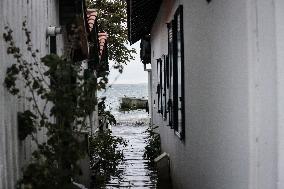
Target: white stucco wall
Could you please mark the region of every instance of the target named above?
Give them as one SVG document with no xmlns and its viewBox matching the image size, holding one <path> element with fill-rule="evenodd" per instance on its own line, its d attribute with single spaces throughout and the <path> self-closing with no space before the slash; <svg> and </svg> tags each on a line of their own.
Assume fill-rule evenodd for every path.
<svg viewBox="0 0 284 189">
<path fill-rule="evenodd" d="M 276 21 L 275 19 L 276 27 L 276 43 L 277 51 L 276 49 L 277 57 L 277 87 L 278 97 L 277 101 L 278 107 L 277 105 L 278 113 L 277 117 L 278 129 L 278 142 L 277 140 L 278 146 L 278 175 L 277 179 L 278 189 L 284 188 L 284 63 L 283 65 L 284 59 L 284 19 L 283 21 L 284 15 L 284 11 L 283 13 L 284 5 L 284 1 L 280 0 L 275 0 L 275 13 Z"/>
<path fill-rule="evenodd" d="M 17 180 L 20 174 L 20 168 L 30 157 L 32 149 L 35 147 L 32 143 L 30 139 L 26 139 L 26 141 L 20 143 L 17 136 L 17 112 L 29 107 L 28 103 L 19 100 L 10 95 L 6 90 L 3 85 L 6 70 L 15 60 L 6 54 L 6 48 L 7 46 L 4 42 L 2 36 L 5 26 L 9 26 L 13 31 L 13 35 L 16 42 L 20 47 L 25 48 L 25 39 L 24 34 L 21 29 L 23 21 L 27 19 L 28 29 L 32 31 L 31 36 L 34 47 L 40 50 L 40 56 L 43 56 L 49 52 L 49 47 L 48 40 L 46 38 L 46 28 L 51 25 L 58 25 L 59 21 L 58 4 L 58 0 L 0 0 L 0 62 L 1 60 L 0 69 L 0 149 L 0 188 L 3 189 L 14 188 Z M 58 39 L 58 47 L 59 55 L 62 48 L 61 36 Z M 43 133 L 38 133 L 38 138 L 44 141 L 44 137 Z M 24 55 L 28 57 L 26 52 L 22 51 Z"/>
<path fill-rule="evenodd" d="M 284 45 L 283 3 L 279 0 L 214 0 L 209 4 L 204 0 L 164 0 L 159 14 L 153 27 L 151 35 L 152 55 L 152 75 L 153 81 L 152 102 L 156 102 L 153 106 L 153 123 L 160 126 L 159 130 L 162 138 L 162 149 L 170 154 L 172 176 L 175 188 L 186 189 L 283 189 L 284 176 L 283 171 L 284 160 L 283 145 L 283 97 L 284 93 L 283 82 L 283 57 Z M 186 128 L 185 141 L 181 141 L 167 125 L 157 113 L 157 99 L 155 92 L 157 83 L 156 68 L 156 59 L 167 53 L 167 29 L 165 23 L 169 22 L 179 4 L 183 4 L 184 10 L 185 80 Z"/>
</svg>

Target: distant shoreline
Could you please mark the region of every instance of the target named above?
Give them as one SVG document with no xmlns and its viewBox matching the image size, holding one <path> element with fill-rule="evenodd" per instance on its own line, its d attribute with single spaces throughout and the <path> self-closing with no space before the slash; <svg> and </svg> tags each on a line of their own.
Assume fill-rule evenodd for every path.
<svg viewBox="0 0 284 189">
<path fill-rule="evenodd" d="M 148 85 L 148 83 L 113 83 L 115 84 L 110 84 L 113 85 Z"/>
</svg>

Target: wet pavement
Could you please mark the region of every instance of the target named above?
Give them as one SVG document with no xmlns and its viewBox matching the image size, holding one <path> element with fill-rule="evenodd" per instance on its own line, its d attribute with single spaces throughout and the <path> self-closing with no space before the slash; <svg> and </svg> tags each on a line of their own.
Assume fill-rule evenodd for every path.
<svg viewBox="0 0 284 189">
<path fill-rule="evenodd" d="M 147 164 L 148 161 L 143 159 L 143 155 L 145 148 L 145 138 L 147 135 L 145 132 L 148 126 L 144 125 L 132 125 L 122 124 L 117 126 L 112 127 L 112 131 L 115 136 L 121 137 L 127 141 L 128 141 L 128 145 L 123 149 L 125 160 L 119 167 L 122 172 L 121 178 L 112 177 L 110 181 L 106 184 L 106 189 L 121 188 L 149 189 L 156 188 L 157 182 L 157 178 L 156 171 L 151 169 Z"/>
</svg>

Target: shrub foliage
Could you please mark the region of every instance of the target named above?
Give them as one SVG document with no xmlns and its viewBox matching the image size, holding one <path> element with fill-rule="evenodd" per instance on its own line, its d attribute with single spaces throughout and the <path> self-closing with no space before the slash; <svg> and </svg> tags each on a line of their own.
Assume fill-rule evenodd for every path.
<svg viewBox="0 0 284 189">
<path fill-rule="evenodd" d="M 93 171 L 93 177 L 94 185 L 99 188 L 102 188 L 110 178 L 112 176 L 118 177 L 119 176 L 121 172 L 117 169 L 117 166 L 122 162 L 124 157 L 123 152 L 121 149 L 127 145 L 126 141 L 124 141 L 121 137 L 117 137 L 113 136 L 110 130 L 105 130 L 107 131 L 98 131 L 97 135 L 96 136 L 91 138 L 90 141 L 90 152 L 92 161 L 91 162 L 91 167 Z"/>
<path fill-rule="evenodd" d="M 158 127 L 149 127 L 146 131 L 146 133 L 149 135 L 146 138 L 146 145 L 144 155 L 143 154 L 144 159 L 145 159 L 149 160 L 151 165 L 154 165 L 154 159 L 160 155 L 161 153 L 161 146 L 160 135 L 154 131 Z"/>
<path fill-rule="evenodd" d="M 96 104 L 96 98 L 94 98 L 96 90 L 96 80 L 94 76 L 89 73 L 88 77 L 78 74 L 82 72 L 80 62 L 74 62 L 69 60 L 65 57 L 60 57 L 51 53 L 39 59 L 39 50 L 33 48 L 31 41 L 31 33 L 26 26 L 26 22 L 23 22 L 22 28 L 26 38 L 26 49 L 20 49 L 16 44 L 13 38 L 13 32 L 9 27 L 5 27 L 6 32 L 2 35 L 7 44 L 7 53 L 14 57 L 15 60 L 7 70 L 4 84 L 8 91 L 12 94 L 23 100 L 28 101 L 32 109 L 28 109 L 18 114 L 19 130 L 19 139 L 23 140 L 29 135 L 37 146 L 37 150 L 33 151 L 31 163 L 24 168 L 22 179 L 18 183 L 18 188 L 39 188 L 44 189 L 50 188 L 57 189 L 74 188 L 72 180 L 82 173 L 77 164 L 78 160 L 82 159 L 86 154 L 87 150 L 84 141 L 79 141 L 76 135 L 83 128 L 89 128 L 86 119 L 94 111 Z M 44 128 L 48 137 L 45 142 L 39 142 L 35 133 Z M 23 55 L 22 50 L 28 52 Z M 53 117 L 56 119 L 49 119 Z"/>
</svg>

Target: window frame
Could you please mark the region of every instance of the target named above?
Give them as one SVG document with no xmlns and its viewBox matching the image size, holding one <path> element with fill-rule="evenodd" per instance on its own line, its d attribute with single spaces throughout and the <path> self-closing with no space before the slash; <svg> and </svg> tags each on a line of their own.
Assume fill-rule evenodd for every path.
<svg viewBox="0 0 284 189">
<path fill-rule="evenodd" d="M 162 73 L 163 75 L 162 68 L 162 59 L 160 58 L 158 59 L 157 60 L 157 76 L 158 80 L 157 85 L 157 93 L 156 91 L 157 96 L 158 108 L 158 112 L 159 114 L 163 114 L 163 104 L 162 87 Z"/>
<path fill-rule="evenodd" d="M 163 119 L 166 120 L 167 120 L 167 97 L 168 91 L 167 93 L 168 88 L 167 81 L 168 75 L 167 77 L 168 63 L 168 55 L 163 55 L 163 85 L 162 90 L 163 106 Z"/>
<path fill-rule="evenodd" d="M 174 87 L 173 80 L 173 69 L 174 59 L 173 55 L 174 50 L 173 49 L 174 45 L 173 40 L 173 24 L 174 20 L 167 24 L 168 32 L 168 63 L 169 67 L 168 72 L 168 99 L 167 106 L 168 120 L 168 126 L 170 126 L 173 130 L 174 126 L 173 105 L 173 85 Z"/>
<path fill-rule="evenodd" d="M 160 65 L 159 69 L 160 67 L 159 73 L 160 71 L 160 78 L 159 76 L 160 82 L 159 80 L 160 86 L 160 114 L 163 115 L 164 111 L 163 95 L 163 79 L 164 75 L 163 70 L 163 60 L 162 58 L 158 59 L 160 60 Z"/>
<path fill-rule="evenodd" d="M 176 11 L 174 15 L 174 19 L 168 25 L 168 36 L 169 70 L 169 84 L 170 82 L 169 91 L 170 96 L 169 99 L 169 104 L 172 97 L 172 110 L 168 107 L 169 117 L 169 125 L 173 128 L 176 135 L 181 139 L 185 139 L 185 100 L 184 77 L 184 39 L 183 16 L 183 7 L 181 4 Z M 170 34 L 172 37 L 172 42 L 170 39 Z M 170 72 L 172 67 L 172 73 Z M 178 40 L 180 41 L 178 44 Z"/>
</svg>

